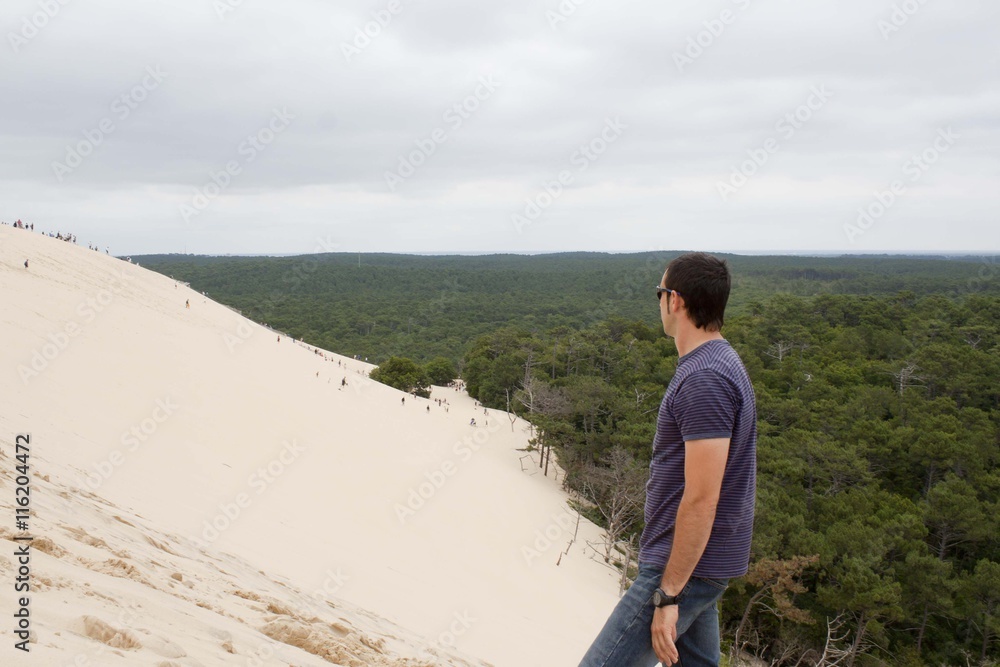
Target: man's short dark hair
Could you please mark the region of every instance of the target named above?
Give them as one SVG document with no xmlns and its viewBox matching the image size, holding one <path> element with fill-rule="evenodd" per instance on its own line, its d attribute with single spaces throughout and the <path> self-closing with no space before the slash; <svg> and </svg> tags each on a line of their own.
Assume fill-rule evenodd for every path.
<svg viewBox="0 0 1000 667">
<path fill-rule="evenodd" d="M 695 252 L 682 255 L 672 260 L 667 267 L 666 287 L 677 291 L 683 299 L 689 316 L 697 328 L 714 331 L 721 330 L 724 320 L 724 314 L 731 287 L 731 277 L 727 262 L 704 252 Z"/>
</svg>

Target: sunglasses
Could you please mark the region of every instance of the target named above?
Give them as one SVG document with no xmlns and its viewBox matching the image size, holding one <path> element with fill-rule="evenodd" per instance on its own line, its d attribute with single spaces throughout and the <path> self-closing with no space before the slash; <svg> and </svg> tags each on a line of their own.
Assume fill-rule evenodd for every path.
<svg viewBox="0 0 1000 667">
<path fill-rule="evenodd" d="M 664 293 L 671 294 L 675 294 L 679 295 L 679 292 L 668 288 L 657 286 L 656 289 L 658 301 L 662 302 L 662 296 Z M 670 314 L 671 310 L 670 302 L 668 296 L 667 305 L 667 313 Z"/>
<path fill-rule="evenodd" d="M 668 288 L 657 286 L 656 289 L 657 297 L 659 301 L 662 301 L 662 296 L 664 293 L 671 294 L 680 294 L 676 291 Z"/>
</svg>

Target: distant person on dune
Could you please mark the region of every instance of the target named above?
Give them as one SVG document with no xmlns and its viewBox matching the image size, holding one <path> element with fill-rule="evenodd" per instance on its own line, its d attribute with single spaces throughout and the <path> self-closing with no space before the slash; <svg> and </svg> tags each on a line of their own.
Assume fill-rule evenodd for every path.
<svg viewBox="0 0 1000 667">
<path fill-rule="evenodd" d="M 190 309 L 190 304 L 189 300 L 186 300 L 186 308 Z"/>
<path fill-rule="evenodd" d="M 679 355 L 676 371 L 661 402 L 653 444 L 636 580 L 621 599 L 579 665 L 586 667 L 681 665 L 688 667 L 717 666 L 721 658 L 718 603 L 732 578 L 747 574 L 754 517 L 756 477 L 756 412 L 754 392 L 742 360 L 720 333 L 732 280 L 726 263 L 706 253 L 689 253 L 671 260 L 656 291 L 664 333 L 673 338 Z"/>
<path fill-rule="evenodd" d="M 27 258 L 24 262 L 24 267 L 27 269 L 29 266 L 29 262 Z"/>
</svg>

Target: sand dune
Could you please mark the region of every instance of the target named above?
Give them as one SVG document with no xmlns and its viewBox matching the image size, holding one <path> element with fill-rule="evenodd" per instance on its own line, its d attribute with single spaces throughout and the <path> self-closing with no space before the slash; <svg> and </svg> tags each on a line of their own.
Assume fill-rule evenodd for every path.
<svg viewBox="0 0 1000 667">
<path fill-rule="evenodd" d="M 448 409 L 367 380 L 368 364 L 298 345 L 169 278 L 98 252 L 29 232 L 0 226 L 0 370 L 0 448 L 0 512 L 5 539 L 14 537 L 13 442 L 18 433 L 32 434 L 34 534 L 33 655 L 13 651 L 11 627 L 0 628 L 0 663 L 42 665 L 73 664 L 74 655 L 94 656 L 88 664 L 225 665 L 575 665 L 617 600 L 617 576 L 586 544 L 600 541 L 600 529 L 582 519 L 575 542 L 576 517 L 558 483 L 537 473 L 526 453 L 527 424 L 496 411 L 484 414 L 466 394 L 435 387 L 432 398 L 448 399 Z M 0 605 L 5 613 L 15 606 L 10 558 L 0 559 Z"/>
</svg>

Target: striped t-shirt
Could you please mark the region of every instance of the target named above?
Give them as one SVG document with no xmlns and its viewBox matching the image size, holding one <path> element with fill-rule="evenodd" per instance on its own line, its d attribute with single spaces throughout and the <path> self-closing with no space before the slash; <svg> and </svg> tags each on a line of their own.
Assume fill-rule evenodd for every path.
<svg viewBox="0 0 1000 667">
<path fill-rule="evenodd" d="M 730 578 L 747 573 L 754 514 L 756 475 L 756 412 L 753 388 L 739 356 L 724 339 L 714 339 L 704 343 L 679 359 L 676 372 L 669 384 L 659 410 L 649 478 L 646 487 L 645 524 L 640 543 L 640 562 L 665 566 L 672 547 L 677 510 L 684 490 L 685 441 L 718 438 L 731 439 L 716 515 L 708 543 L 692 575 L 710 578 Z"/>
</svg>

